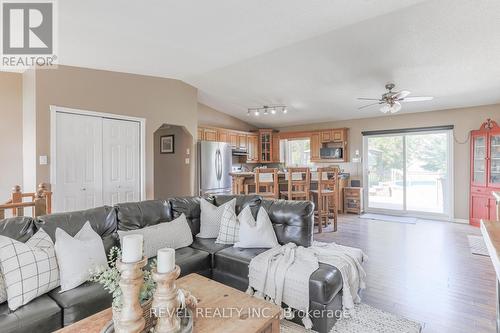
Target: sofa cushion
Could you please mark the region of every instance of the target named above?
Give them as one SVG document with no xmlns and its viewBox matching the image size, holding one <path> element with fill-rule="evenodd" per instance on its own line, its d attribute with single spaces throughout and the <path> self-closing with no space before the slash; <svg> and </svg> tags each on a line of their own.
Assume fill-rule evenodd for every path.
<svg viewBox="0 0 500 333">
<path fill-rule="evenodd" d="M 37 230 L 34 219 L 30 217 L 12 217 L 0 221 L 0 235 L 2 235 L 16 240 L 21 242 L 25 242 L 34 235 Z"/>
<path fill-rule="evenodd" d="M 248 266 L 252 258 L 263 252 L 269 249 L 262 249 L 256 248 L 246 249 L 240 248 L 230 247 L 219 251 L 215 255 L 215 262 L 214 269 L 233 275 L 244 278 L 248 281 L 248 277 L 249 271 Z"/>
<path fill-rule="evenodd" d="M 32 332 L 49 333 L 61 328 L 61 319 L 62 317 L 61 310 L 57 303 L 48 296 L 47 295 L 43 295 L 18 309 L 17 311 L 11 312 L 8 307 L 7 303 L 0 304 L 0 331 L 3 333 L 21 333 Z"/>
<path fill-rule="evenodd" d="M 314 204 L 309 201 L 266 200 L 262 200 L 262 205 L 266 210 L 273 224 L 278 240 L 281 245 L 291 242 L 308 248 L 311 245 L 313 237 L 313 220 Z"/>
<path fill-rule="evenodd" d="M 107 308 L 111 306 L 112 302 L 112 297 L 100 284 L 93 282 L 85 282 L 85 283 L 76 288 L 61 293 L 59 288 L 52 290 L 48 295 L 62 308 L 62 321 L 64 327 Z"/>
<path fill-rule="evenodd" d="M 74 237 L 87 221 L 89 221 L 93 229 L 103 240 L 106 253 L 109 253 L 110 248 L 119 244 L 118 237 L 116 232 L 117 228 L 117 221 L 115 209 L 109 206 L 104 206 L 86 210 L 62 213 L 57 213 L 38 217 L 35 221 L 37 228 L 43 228 L 54 242 L 55 240 L 55 231 L 58 227 L 62 229 L 70 235 Z"/>
<path fill-rule="evenodd" d="M 215 253 L 221 250 L 233 246 L 229 244 L 219 244 L 215 243 L 216 239 L 217 238 L 206 239 L 208 238 L 195 238 L 193 243 L 191 245 L 192 248 L 204 251 L 210 253 L 211 267 L 214 267 L 214 261 Z"/>
<path fill-rule="evenodd" d="M 167 222 L 172 220 L 172 216 L 169 202 L 165 200 L 147 200 L 149 201 L 122 203 L 115 205 L 117 211 L 118 229 L 123 231 L 134 230 L 158 224 L 162 222 Z"/>
<path fill-rule="evenodd" d="M 236 198 L 235 211 L 237 215 L 247 206 L 249 206 L 255 219 L 257 218 L 257 214 L 262 202 L 262 197 L 257 195 L 216 195 L 212 197 L 216 206 L 220 206 L 229 201 Z"/>
<path fill-rule="evenodd" d="M 184 213 L 190 226 L 191 230 L 194 236 L 200 232 L 200 216 L 201 212 L 200 203 L 201 197 L 176 197 L 168 199 L 171 206 L 172 212 L 173 217 L 176 218 Z M 206 200 L 213 203 L 213 198 L 207 196 Z"/>
<path fill-rule="evenodd" d="M 211 269 L 211 265 L 210 254 L 207 252 L 189 247 L 186 247 L 175 250 L 175 256 L 176 264 L 180 266 L 181 270 L 181 277 L 188 274 L 206 271 Z"/>
</svg>

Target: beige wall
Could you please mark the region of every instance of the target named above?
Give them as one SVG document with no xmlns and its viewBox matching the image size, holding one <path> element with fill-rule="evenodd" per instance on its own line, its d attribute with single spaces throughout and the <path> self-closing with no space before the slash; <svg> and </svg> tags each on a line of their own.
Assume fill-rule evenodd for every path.
<svg viewBox="0 0 500 333">
<path fill-rule="evenodd" d="M 23 185 L 22 162 L 22 123 L 23 119 L 22 114 L 22 75 L 17 73 L 0 72 L 0 174 L 0 202 L 4 202 L 10 197 L 11 189 L 14 185 Z M 34 191 L 34 189 L 27 189 L 27 191 Z"/>
<path fill-rule="evenodd" d="M 50 121 L 49 106 L 51 105 L 137 117 L 146 118 L 146 195 L 148 199 L 154 197 L 154 181 L 153 134 L 162 124 L 166 123 L 184 126 L 195 137 L 198 120 L 197 89 L 187 84 L 177 80 L 73 67 L 59 65 L 58 69 L 48 70 L 37 70 L 36 75 L 36 155 L 49 155 L 49 165 L 36 165 L 36 182 L 50 182 L 50 149 Z M 191 176 L 193 180 L 195 174 L 194 163 L 191 163 Z"/>
<path fill-rule="evenodd" d="M 500 104 L 495 105 L 474 107 L 421 113 L 404 114 L 404 112 L 398 115 L 333 122 L 328 122 L 283 128 L 279 131 L 289 131 L 344 127 L 349 128 L 349 152 L 351 159 L 357 149 L 362 153 L 363 146 L 362 131 L 408 128 L 443 125 L 454 125 L 454 135 L 455 139 L 454 146 L 454 205 L 455 219 L 468 219 L 469 167 L 469 146 L 468 135 L 470 130 L 478 129 L 483 121 L 489 117 L 500 122 Z M 344 163 L 340 166 L 352 174 L 354 179 L 362 179 L 362 166 L 357 163 Z"/>
<path fill-rule="evenodd" d="M 163 199 L 176 196 L 189 196 L 193 187 L 193 179 L 190 178 L 190 167 L 185 163 L 187 158 L 192 159 L 191 153 L 193 145 L 193 136 L 182 126 L 165 125 L 154 132 L 154 198 Z M 167 135 L 174 135 L 174 154 L 164 154 L 160 153 L 160 137 Z M 190 154 L 186 154 L 189 148 Z"/>
<path fill-rule="evenodd" d="M 198 103 L 198 124 L 200 125 L 219 127 L 237 130 L 247 131 L 256 129 L 256 127 L 245 122 L 239 119 L 216 110 L 210 107 L 200 103 Z"/>
</svg>

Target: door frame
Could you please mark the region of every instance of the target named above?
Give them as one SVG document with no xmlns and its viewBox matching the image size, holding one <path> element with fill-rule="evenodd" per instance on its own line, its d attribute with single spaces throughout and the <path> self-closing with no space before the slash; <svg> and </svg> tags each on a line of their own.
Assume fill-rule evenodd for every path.
<svg viewBox="0 0 500 333">
<path fill-rule="evenodd" d="M 139 136 L 140 142 L 139 146 L 140 168 L 139 172 L 140 176 L 140 201 L 145 200 L 146 196 L 146 188 L 145 184 L 146 176 L 146 170 L 145 163 L 146 159 L 145 152 L 146 133 L 145 129 L 146 119 L 144 118 L 136 117 L 100 112 L 51 105 L 49 106 L 50 118 L 50 178 L 51 190 L 55 195 L 57 188 L 57 183 L 56 179 L 57 171 L 57 167 L 56 163 L 57 159 L 57 133 L 56 127 L 57 125 L 56 119 L 57 113 L 65 113 L 102 118 L 106 118 L 119 120 L 139 122 Z"/>
<path fill-rule="evenodd" d="M 424 130 L 420 131 L 393 133 L 370 135 L 363 136 L 363 167 L 363 184 L 365 184 L 363 194 L 363 199 L 365 203 L 365 212 L 384 214 L 389 215 L 406 216 L 427 219 L 431 219 L 449 221 L 455 221 L 454 212 L 454 148 L 453 129 L 445 129 L 443 130 Z M 403 136 L 403 183 L 406 188 L 406 136 L 413 134 L 430 134 L 434 133 L 445 133 L 448 138 L 448 158 L 447 162 L 448 168 L 448 176 L 450 180 L 447 188 L 449 197 L 448 210 L 442 214 L 438 213 L 431 213 L 411 210 L 407 210 L 406 195 L 406 190 L 403 191 L 403 209 L 399 211 L 395 210 L 375 208 L 369 208 L 368 167 L 368 137 Z"/>
</svg>

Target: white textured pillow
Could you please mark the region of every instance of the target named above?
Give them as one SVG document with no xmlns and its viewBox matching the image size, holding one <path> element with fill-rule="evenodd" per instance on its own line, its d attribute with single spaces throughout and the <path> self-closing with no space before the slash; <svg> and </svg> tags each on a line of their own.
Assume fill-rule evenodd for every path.
<svg viewBox="0 0 500 333">
<path fill-rule="evenodd" d="M 3 275 L 0 270 L 0 304 L 5 302 L 6 300 L 7 302 L 7 293 L 5 283 L 3 276 Z"/>
<path fill-rule="evenodd" d="M 260 207 L 256 221 L 253 217 L 249 206 L 246 206 L 241 212 L 238 217 L 240 222 L 239 241 L 233 246 L 240 248 L 273 248 L 279 245 L 272 223 L 267 213 L 264 208 Z"/>
<path fill-rule="evenodd" d="M 224 210 L 222 215 L 220 227 L 217 239 L 216 239 L 215 243 L 222 244 L 233 244 L 239 241 L 239 234 L 240 224 L 234 210 L 231 206 L 227 205 Z"/>
<path fill-rule="evenodd" d="M 205 199 L 201 199 L 200 206 L 201 210 L 200 219 L 200 233 L 195 236 L 202 238 L 217 238 L 218 236 L 223 213 L 226 206 L 230 206 L 234 212 L 237 199 L 233 199 L 226 203 L 225 203 L 218 207 L 212 204 Z"/>
<path fill-rule="evenodd" d="M 8 305 L 10 310 L 14 311 L 21 306 L 59 286 L 59 272 L 55 252 L 54 245 L 49 235 L 42 228 L 25 243 L 20 242 L 4 236 L 0 236 L 0 265 L 4 276 L 8 299 Z"/>
<path fill-rule="evenodd" d="M 191 230 L 184 214 L 181 214 L 179 217 L 169 222 L 165 222 L 140 229 L 127 231 L 118 231 L 121 243 L 124 235 L 139 234 L 143 235 L 144 244 L 143 247 L 144 255 L 149 258 L 156 257 L 158 250 L 165 247 L 176 249 L 189 246 L 193 243 L 193 238 Z"/>
<path fill-rule="evenodd" d="M 79 232 L 73 237 L 60 228 L 56 228 L 55 235 L 56 240 L 55 244 L 55 248 L 60 274 L 61 292 L 67 291 L 77 287 L 88 280 L 90 272 L 102 267 L 107 267 L 107 262 L 106 255 L 103 243 L 101 238 L 92 228 L 89 222 L 86 222 Z"/>
</svg>

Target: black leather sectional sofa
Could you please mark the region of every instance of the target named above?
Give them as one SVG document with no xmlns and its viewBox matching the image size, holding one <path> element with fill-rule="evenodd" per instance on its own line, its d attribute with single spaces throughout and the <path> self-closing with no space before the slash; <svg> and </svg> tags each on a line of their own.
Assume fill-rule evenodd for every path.
<svg viewBox="0 0 500 333">
<path fill-rule="evenodd" d="M 93 228 L 102 238 L 107 252 L 113 245 L 120 245 L 116 230 L 133 230 L 160 223 L 168 222 L 184 213 L 195 236 L 200 230 L 200 197 L 187 197 L 118 204 L 113 207 L 106 206 L 83 211 L 53 214 L 36 218 L 22 217 L 11 218 L 0 221 L 0 234 L 22 241 L 29 239 L 39 228 L 43 228 L 54 240 L 55 228 L 60 227 L 71 235 L 75 235 L 86 221 L 90 221 Z M 8 309 L 7 303 L 0 304 L 0 331 L 5 333 L 38 332 L 50 332 L 71 324 L 111 306 L 111 296 L 98 284 L 88 282 L 74 289 L 60 294 L 60 288 L 55 289 L 13 312 Z M 267 249 L 240 249 L 227 245 L 216 244 L 214 239 L 200 239 L 195 237 L 191 246 L 176 250 L 176 262 L 181 268 L 181 274 L 198 273 L 230 286 L 245 291 L 248 285 L 248 265 L 252 258 Z M 304 246 L 310 246 L 313 236 L 313 203 L 304 201 L 267 201 L 258 196 L 215 196 L 206 198 L 216 205 L 220 205 L 236 197 L 236 213 L 249 204 L 255 217 L 260 206 L 265 208 L 273 224 L 278 240 L 282 244 L 292 242 Z M 330 310 L 335 311 L 341 309 L 342 278 L 339 271 L 334 267 L 320 263 L 320 268 L 311 275 L 310 282 L 310 310 Z M 316 311 L 325 315 L 312 317 L 313 329 L 320 332 L 328 332 L 335 323 L 336 317 Z"/>
</svg>

